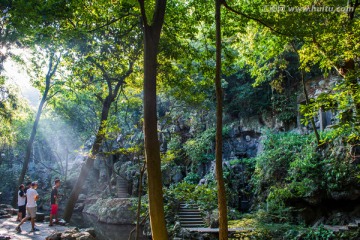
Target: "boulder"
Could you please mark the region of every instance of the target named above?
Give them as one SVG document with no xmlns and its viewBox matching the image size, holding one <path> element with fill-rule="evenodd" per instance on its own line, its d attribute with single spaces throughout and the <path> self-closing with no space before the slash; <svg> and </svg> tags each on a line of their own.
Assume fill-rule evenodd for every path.
<svg viewBox="0 0 360 240">
<path fill-rule="evenodd" d="M 69 229 L 62 233 L 61 234 L 61 239 L 72 240 L 76 240 L 76 238 L 72 236 L 80 231 L 79 230 L 78 228 L 71 228 L 73 229 Z"/>
<path fill-rule="evenodd" d="M 86 240 L 95 239 L 90 233 L 86 232 L 79 232 L 74 234 L 73 233 L 72 237 L 75 237 L 76 240 Z"/>
<path fill-rule="evenodd" d="M 8 208 L 4 209 L 8 214 L 13 215 L 17 215 L 18 214 L 18 210 L 11 207 L 12 208 Z"/>
<path fill-rule="evenodd" d="M 84 194 L 80 194 L 78 198 L 78 202 L 81 202 L 86 200 L 86 195 Z"/>
<path fill-rule="evenodd" d="M 91 236 L 96 237 L 96 233 L 94 228 L 88 228 L 80 230 L 83 232 L 88 232 Z"/>
<path fill-rule="evenodd" d="M 208 213 L 206 219 L 205 217 L 206 221 L 206 224 L 210 226 L 210 228 L 218 228 L 219 226 L 219 220 L 218 222 L 219 217 L 219 213 L 217 209 L 215 210 L 214 210 L 210 213 Z"/>
<path fill-rule="evenodd" d="M 10 205 L 6 204 L 0 204 L 0 210 L 10 209 L 14 208 Z"/>
<path fill-rule="evenodd" d="M 183 239 L 191 239 L 191 233 L 188 229 L 182 228 L 181 229 L 179 233 L 179 237 L 181 237 Z"/>
<path fill-rule="evenodd" d="M 85 204 L 83 203 L 76 203 L 74 209 L 75 212 L 82 212 L 83 208 L 84 210 Z"/>
<path fill-rule="evenodd" d="M 175 235 L 175 236 L 179 235 L 180 232 L 182 228 L 180 222 L 178 221 L 176 221 L 174 227 L 173 228 L 173 232 Z"/>
<path fill-rule="evenodd" d="M 18 211 L 18 210 L 13 208 L 11 205 L 5 204 L 0 204 L 0 215 L 17 215 Z M 2 218 L 4 218 L 3 216 Z"/>
<path fill-rule="evenodd" d="M 63 233 L 59 232 L 52 233 L 50 236 L 46 237 L 46 240 L 92 240 L 96 239 L 95 237 L 95 233 L 94 229 L 90 228 L 88 229 L 80 230 L 77 228 L 73 228 L 65 231 Z"/>
<path fill-rule="evenodd" d="M 83 212 L 97 217 L 98 221 L 110 224 L 133 224 L 136 218 L 136 213 L 132 208 L 132 204 L 130 199 L 118 198 L 112 199 L 98 199 L 95 204 L 85 205 Z"/>
<path fill-rule="evenodd" d="M 2 235 L 1 233 L 0 238 L 0 240 L 7 240 L 11 239 L 11 237 L 7 235 Z"/>
<path fill-rule="evenodd" d="M 61 234 L 62 236 L 61 232 L 56 232 L 50 235 L 51 236 L 46 237 L 46 240 L 61 240 Z"/>
<path fill-rule="evenodd" d="M 5 210 L 0 210 L 0 219 L 7 218 L 11 218 L 11 214 L 7 213 L 9 212 Z"/>
</svg>

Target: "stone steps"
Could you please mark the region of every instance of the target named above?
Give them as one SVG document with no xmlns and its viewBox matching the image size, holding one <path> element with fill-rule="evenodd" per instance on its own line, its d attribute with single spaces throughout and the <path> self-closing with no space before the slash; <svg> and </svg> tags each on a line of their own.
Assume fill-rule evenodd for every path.
<svg viewBox="0 0 360 240">
<path fill-rule="evenodd" d="M 124 178 L 119 178 L 117 181 L 118 186 L 117 197 L 120 198 L 127 198 L 129 197 L 128 190 L 128 184 L 127 180 L 123 179 Z"/>
<path fill-rule="evenodd" d="M 198 206 L 197 206 L 193 204 L 189 204 L 181 203 L 180 206 L 178 213 L 178 218 L 181 226 L 185 228 L 195 228 L 204 227 L 204 224 L 202 216 Z"/>
</svg>

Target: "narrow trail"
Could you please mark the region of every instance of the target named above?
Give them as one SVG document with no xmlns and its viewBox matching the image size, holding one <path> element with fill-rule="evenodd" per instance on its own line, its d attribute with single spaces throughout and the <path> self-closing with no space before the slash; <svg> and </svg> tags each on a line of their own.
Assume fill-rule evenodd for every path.
<svg viewBox="0 0 360 240">
<path fill-rule="evenodd" d="M 12 218 L 0 219 L 0 239 L 7 236 L 11 238 L 9 239 L 27 240 L 31 239 L 32 240 L 42 240 L 46 239 L 46 237 L 57 231 L 61 231 L 61 232 L 71 228 L 73 227 L 66 226 L 54 225 L 53 227 L 49 227 L 47 222 L 38 222 L 37 221 L 36 226 L 41 231 L 35 233 L 31 232 L 30 233 L 31 228 L 31 224 L 30 221 L 29 221 L 25 223 L 21 226 L 22 232 L 18 234 L 15 230 L 15 228 L 18 224 L 18 222 L 16 222 L 16 217 L 10 217 Z"/>
</svg>

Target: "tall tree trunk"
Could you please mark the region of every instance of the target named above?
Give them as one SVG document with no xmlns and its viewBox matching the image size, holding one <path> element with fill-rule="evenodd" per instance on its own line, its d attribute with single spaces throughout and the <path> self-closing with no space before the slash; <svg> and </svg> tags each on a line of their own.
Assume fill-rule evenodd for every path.
<svg viewBox="0 0 360 240">
<path fill-rule="evenodd" d="M 216 69 L 215 78 L 216 98 L 217 102 L 216 109 L 216 148 L 215 152 L 216 158 L 216 173 L 218 193 L 219 224 L 219 239 L 224 240 L 228 239 L 228 232 L 227 211 L 227 207 L 225 186 L 224 182 L 222 164 L 222 149 L 223 145 L 222 140 L 222 117 L 223 113 L 222 106 L 223 97 L 221 83 L 221 4 L 220 0 L 215 0 L 215 10 L 216 32 Z"/>
<path fill-rule="evenodd" d="M 157 129 L 156 83 L 157 53 L 157 47 L 153 42 L 150 29 L 145 29 L 145 45 L 144 68 L 144 126 L 145 152 L 147 167 L 149 203 L 150 221 L 153 239 L 167 239 L 167 232 L 165 223 L 163 202 L 162 179 L 161 167 L 160 148 Z"/>
<path fill-rule="evenodd" d="M 54 53 L 50 53 L 49 62 L 48 73 L 46 74 L 45 81 L 45 89 L 42 96 L 36 115 L 35 121 L 34 121 L 30 137 L 28 143 L 27 141 L 26 151 L 22 168 L 18 181 L 18 185 L 22 184 L 24 181 L 26 173 L 28 169 L 28 165 L 30 161 L 33 145 L 36 136 L 38 125 L 39 124 L 43 108 L 47 100 L 49 91 L 50 90 L 51 80 L 52 77 L 55 73 L 60 60 L 60 58 L 59 57 L 56 61 L 54 65 L 55 55 Z M 13 197 L 12 204 L 13 206 L 17 206 L 17 196 L 18 194 L 16 190 Z"/>
<path fill-rule="evenodd" d="M 76 202 L 88 175 L 93 166 L 94 161 L 97 154 L 99 153 L 101 145 L 105 137 L 105 124 L 108 117 L 112 101 L 112 97 L 108 96 L 103 103 L 100 124 L 97 132 L 96 137 L 89 154 L 86 158 L 85 163 L 82 165 L 80 173 L 75 185 L 72 190 L 64 211 L 64 221 L 69 222 L 73 213 L 73 210 L 75 206 Z"/>
<path fill-rule="evenodd" d="M 166 227 L 164 209 L 162 185 L 161 161 L 160 154 L 160 147 L 158 138 L 157 123 L 157 105 L 156 90 L 157 68 L 157 58 L 160 35 L 164 20 L 166 5 L 166 0 L 157 0 L 155 7 L 152 24 L 148 26 L 145 7 L 144 0 L 139 0 L 144 28 L 144 97 L 143 101 L 144 105 L 144 126 L 145 152 L 147 168 L 148 184 L 149 209 L 152 238 L 156 240 L 167 240 L 168 236 Z"/>
</svg>

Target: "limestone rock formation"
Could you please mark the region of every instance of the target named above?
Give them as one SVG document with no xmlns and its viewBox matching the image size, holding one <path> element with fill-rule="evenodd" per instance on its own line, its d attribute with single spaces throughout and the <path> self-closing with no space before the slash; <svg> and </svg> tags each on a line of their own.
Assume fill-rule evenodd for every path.
<svg viewBox="0 0 360 240">
<path fill-rule="evenodd" d="M 116 198 L 112 199 L 98 199 L 95 203 L 86 205 L 84 208 L 83 212 L 94 216 L 98 218 L 98 221 L 110 224 L 133 224 L 136 218 L 136 213 L 132 208 L 131 199 L 121 198 Z"/>
<path fill-rule="evenodd" d="M 77 228 L 72 228 L 74 229 L 69 229 L 63 232 L 56 232 L 47 237 L 46 236 L 46 240 L 60 240 L 64 239 L 81 240 L 92 240 L 96 239 L 96 237 L 94 229 L 86 229 L 80 230 Z"/>
</svg>

